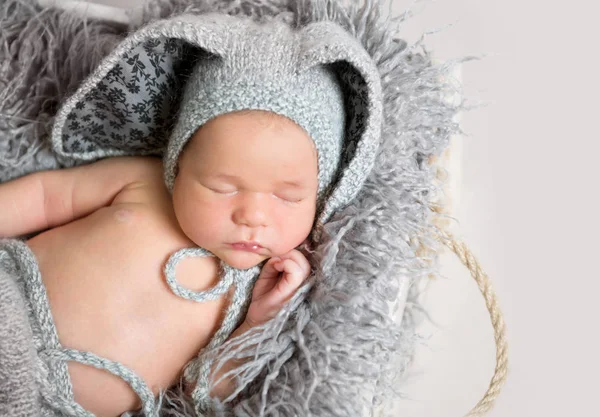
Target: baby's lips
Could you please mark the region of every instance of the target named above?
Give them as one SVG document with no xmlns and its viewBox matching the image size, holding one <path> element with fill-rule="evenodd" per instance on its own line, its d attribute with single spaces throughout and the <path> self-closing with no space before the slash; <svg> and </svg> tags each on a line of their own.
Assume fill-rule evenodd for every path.
<svg viewBox="0 0 600 417">
<path fill-rule="evenodd" d="M 252 252 L 258 252 L 265 249 L 265 248 L 258 243 L 254 242 L 240 241 L 241 242 L 236 242 L 231 244 L 232 247 L 237 250 L 240 250 Z"/>
</svg>

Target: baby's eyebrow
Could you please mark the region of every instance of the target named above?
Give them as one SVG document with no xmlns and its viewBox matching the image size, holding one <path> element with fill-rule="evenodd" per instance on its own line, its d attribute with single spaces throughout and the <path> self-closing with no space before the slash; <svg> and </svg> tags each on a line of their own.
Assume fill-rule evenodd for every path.
<svg viewBox="0 0 600 417">
<path fill-rule="evenodd" d="M 280 182 L 280 185 L 283 185 L 288 187 L 297 188 L 306 188 L 306 186 L 303 181 L 286 180 Z"/>
<path fill-rule="evenodd" d="M 278 186 L 290 188 L 305 189 L 310 188 L 306 181 L 300 180 L 284 180 L 276 182 L 277 187 Z M 217 179 L 221 179 L 227 181 L 237 181 L 241 179 L 241 178 L 235 175 L 232 175 L 220 172 L 212 173 L 210 176 Z"/>
<path fill-rule="evenodd" d="M 213 174 L 209 176 L 211 176 L 218 179 L 229 180 L 231 181 L 240 179 L 236 176 L 235 175 L 231 175 L 223 173 L 215 173 Z"/>
</svg>

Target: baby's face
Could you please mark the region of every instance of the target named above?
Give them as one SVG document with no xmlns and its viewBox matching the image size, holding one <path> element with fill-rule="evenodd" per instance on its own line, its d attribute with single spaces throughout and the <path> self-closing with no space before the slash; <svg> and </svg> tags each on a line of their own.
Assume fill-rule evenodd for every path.
<svg viewBox="0 0 600 417">
<path fill-rule="evenodd" d="M 225 114 L 209 121 L 190 140 L 179 161 L 179 172 L 174 185 L 173 200 L 176 215 L 183 232 L 199 246 L 208 250 L 232 267 L 244 269 L 254 266 L 268 258 L 285 254 L 302 243 L 309 235 L 315 217 L 318 182 L 317 154 L 312 140 L 304 130 L 285 117 L 260 111 Z"/>
</svg>

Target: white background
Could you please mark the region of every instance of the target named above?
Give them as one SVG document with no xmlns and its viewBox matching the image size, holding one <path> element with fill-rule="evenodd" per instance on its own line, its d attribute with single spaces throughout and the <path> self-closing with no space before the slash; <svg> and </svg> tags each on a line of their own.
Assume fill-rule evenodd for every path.
<svg viewBox="0 0 600 417">
<path fill-rule="evenodd" d="M 414 42 L 422 32 L 454 22 L 454 26 L 428 38 L 427 45 L 437 59 L 447 59 L 470 55 L 489 54 L 484 60 L 463 65 L 462 74 L 468 99 L 488 102 L 488 106 L 463 114 L 462 162 L 458 198 L 459 204 L 455 214 L 460 223 L 458 229 L 493 280 L 507 322 L 510 347 L 511 369 L 506 387 L 490 416 L 597 416 L 596 396 L 599 389 L 598 329 L 600 280 L 598 235 L 600 231 L 597 169 L 600 135 L 599 26 L 600 8 L 591 0 L 554 1 L 538 0 L 439 0 L 424 7 L 418 3 L 415 8 L 419 13 L 404 25 L 404 38 Z M 437 326 L 422 329 L 431 339 L 420 350 L 408 383 L 401 388 L 411 399 L 405 401 L 397 415 L 417 417 L 457 417 L 466 413 L 485 391 L 493 370 L 495 356 L 492 332 L 484 303 L 468 273 L 450 255 L 443 258 L 445 278 L 431 282 L 425 303 Z M 93 0 L 100 3 L 126 6 L 138 4 L 144 0 Z M 413 1 L 394 0 L 394 12 L 403 12 Z"/>
</svg>

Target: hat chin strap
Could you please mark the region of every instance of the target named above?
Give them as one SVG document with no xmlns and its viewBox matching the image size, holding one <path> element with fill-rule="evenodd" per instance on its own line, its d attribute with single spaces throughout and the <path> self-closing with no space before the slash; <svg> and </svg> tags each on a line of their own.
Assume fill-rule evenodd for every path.
<svg viewBox="0 0 600 417">
<path fill-rule="evenodd" d="M 175 275 L 176 266 L 182 260 L 188 257 L 211 257 L 215 255 L 205 249 L 197 247 L 198 248 L 184 248 L 177 251 L 170 256 L 165 266 L 164 271 L 167 283 L 174 294 L 182 298 L 196 302 L 202 302 L 214 300 L 228 292 L 231 286 L 235 287 L 232 299 L 220 327 L 210 341 L 186 367 L 184 371 L 185 380 L 196 384 L 192 394 L 196 409 L 200 414 L 208 411 L 210 407 L 210 373 L 214 360 L 210 354 L 214 348 L 219 347 L 233 332 L 245 315 L 251 300 L 252 289 L 260 273 L 260 266 L 255 266 L 245 270 L 235 269 L 221 261 L 221 278 L 216 286 L 204 291 L 192 291 L 180 285 L 177 281 Z"/>
</svg>

